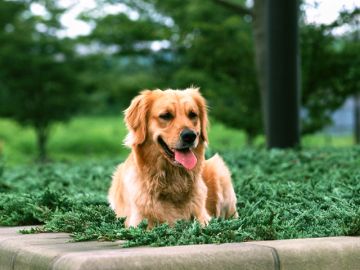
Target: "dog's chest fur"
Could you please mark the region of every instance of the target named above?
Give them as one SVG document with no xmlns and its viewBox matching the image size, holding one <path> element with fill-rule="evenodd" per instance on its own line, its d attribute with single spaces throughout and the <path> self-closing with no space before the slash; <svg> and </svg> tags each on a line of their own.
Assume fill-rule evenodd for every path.
<svg viewBox="0 0 360 270">
<path fill-rule="evenodd" d="M 164 170 L 152 175 L 148 182 L 148 189 L 151 196 L 156 198 L 162 201 L 171 202 L 177 204 L 177 205 L 186 203 L 189 200 L 193 190 L 194 180 L 194 176 L 190 174 L 185 172 L 181 172 L 181 169 L 176 168 L 171 170 Z"/>
<path fill-rule="evenodd" d="M 141 209 L 142 215 L 146 218 L 162 222 L 167 220 L 170 224 L 172 220 L 181 219 L 188 219 L 192 216 L 191 203 L 191 199 L 194 194 L 196 185 L 194 184 L 197 180 L 193 174 L 189 173 L 182 169 L 174 167 L 174 168 L 165 170 L 155 171 L 148 173 L 142 174 L 142 180 L 139 186 L 140 189 L 135 200 L 136 205 Z M 164 213 L 168 213 L 165 218 Z"/>
</svg>

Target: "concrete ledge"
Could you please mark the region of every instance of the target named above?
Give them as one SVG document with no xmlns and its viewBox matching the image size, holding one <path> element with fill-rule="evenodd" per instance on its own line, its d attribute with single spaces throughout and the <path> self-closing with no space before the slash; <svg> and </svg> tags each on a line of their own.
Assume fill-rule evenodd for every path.
<svg viewBox="0 0 360 270">
<path fill-rule="evenodd" d="M 0 227 L 0 270 L 7 270 L 82 270 L 149 269 L 234 269 L 337 269 L 360 269 L 360 237 L 338 237 L 255 242 L 213 245 L 203 245 L 153 248 L 148 247 L 132 248 L 121 248 L 121 241 L 115 242 L 89 242 L 71 243 L 68 235 L 63 233 L 23 235 L 17 232 L 24 227 Z"/>
</svg>

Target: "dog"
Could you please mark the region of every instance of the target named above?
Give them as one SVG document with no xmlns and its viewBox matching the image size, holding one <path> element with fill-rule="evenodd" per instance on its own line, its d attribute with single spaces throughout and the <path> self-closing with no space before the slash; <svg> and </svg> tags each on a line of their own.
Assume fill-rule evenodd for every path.
<svg viewBox="0 0 360 270">
<path fill-rule="evenodd" d="M 125 145 L 132 149 L 127 159 L 118 166 L 112 177 L 112 182 L 108 195 L 109 202 L 117 217 L 126 217 L 125 227 L 136 227 L 143 219 L 147 219 L 149 228 L 161 223 L 168 223 L 171 227 L 178 219 L 189 220 L 194 218 L 204 225 L 208 224 L 211 217 L 221 217 L 225 218 L 238 217 L 236 206 L 236 197 L 233 187 L 229 170 L 222 159 L 218 154 L 205 161 L 205 150 L 208 141 L 207 128 L 208 122 L 206 101 L 202 96 L 198 88 L 190 88 L 183 90 L 145 90 L 133 99 L 130 105 L 125 111 L 125 122 L 129 132 L 124 141 Z"/>
</svg>

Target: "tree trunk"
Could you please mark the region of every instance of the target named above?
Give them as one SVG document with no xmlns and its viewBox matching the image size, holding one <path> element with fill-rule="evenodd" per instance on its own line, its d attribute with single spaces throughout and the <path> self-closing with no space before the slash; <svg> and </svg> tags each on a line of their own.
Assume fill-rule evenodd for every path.
<svg viewBox="0 0 360 270">
<path fill-rule="evenodd" d="M 354 138 L 355 144 L 360 144 L 360 93 L 356 93 L 354 97 Z"/>
<path fill-rule="evenodd" d="M 253 9 L 252 7 L 253 17 L 252 25 L 255 50 L 255 62 L 257 75 L 259 86 L 261 100 L 264 130 L 265 128 L 265 118 L 264 116 L 266 111 L 265 106 L 266 106 L 265 97 L 265 89 L 266 83 L 265 78 L 266 78 L 265 74 L 266 70 L 266 54 L 265 31 L 265 5 L 263 0 L 254 0 Z"/>
<path fill-rule="evenodd" d="M 246 146 L 253 146 L 254 141 L 255 137 L 253 134 L 247 133 L 246 134 Z"/>
<path fill-rule="evenodd" d="M 268 0 L 266 4 L 266 36 L 266 73 L 266 95 L 266 115 L 266 130 L 267 146 L 270 148 L 292 148 L 300 145 L 299 118 L 299 70 L 298 47 L 298 16 L 299 10 L 298 1 L 280 0 L 282 1 Z"/>
<path fill-rule="evenodd" d="M 37 143 L 38 152 L 38 156 L 37 160 L 42 163 L 48 161 L 47 148 L 47 144 L 49 131 L 49 127 L 47 126 L 38 126 L 40 127 L 36 127 Z"/>
</svg>

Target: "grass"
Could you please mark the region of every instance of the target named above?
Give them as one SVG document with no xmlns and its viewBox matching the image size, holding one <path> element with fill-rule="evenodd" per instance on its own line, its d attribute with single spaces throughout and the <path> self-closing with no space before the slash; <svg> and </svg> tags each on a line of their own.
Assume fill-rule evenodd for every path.
<svg viewBox="0 0 360 270">
<path fill-rule="evenodd" d="M 48 145 L 48 150 L 50 154 L 50 158 L 55 161 L 68 162 L 105 159 L 123 158 L 130 152 L 126 148 L 122 146 L 122 141 L 127 133 L 121 117 L 105 116 L 107 117 L 96 117 L 78 117 L 65 124 L 58 124 L 53 127 Z M 28 127 L 23 127 L 10 120 L 0 119 L 0 154 L 1 149 L 8 164 L 19 164 L 30 163 L 34 161 L 36 157 L 36 139 L 34 131 Z M 245 144 L 245 135 L 242 131 L 227 128 L 217 122 L 212 125 L 212 130 L 209 135 L 211 143 L 214 147 L 220 147 L 226 149 L 238 148 Z"/>
<path fill-rule="evenodd" d="M 110 183 L 111 174 L 119 160 L 96 162 L 82 162 L 75 164 L 54 163 L 43 166 L 19 166 L 7 167 L 0 163 L 0 225 L 17 225 L 44 224 L 44 226 L 22 233 L 35 233 L 47 231 L 56 232 L 69 232 L 75 241 L 96 240 L 126 240 L 126 246 L 151 245 L 155 246 L 233 242 L 260 240 L 347 235 L 360 235 L 360 147 L 338 149 L 334 148 L 305 149 L 300 151 L 280 150 L 267 151 L 262 149 L 248 148 L 238 151 L 228 151 L 221 153 L 231 169 L 238 201 L 239 218 L 229 220 L 213 219 L 208 226 L 203 228 L 195 221 L 180 221 L 172 228 L 165 224 L 159 226 L 150 231 L 146 230 L 146 220 L 137 228 L 124 229 L 124 218 L 116 219 L 106 202 L 106 193 Z"/>
<path fill-rule="evenodd" d="M 91 160 L 123 158 L 128 154 L 128 150 L 122 146 L 122 141 L 126 133 L 125 127 L 121 117 L 107 116 L 93 116 L 91 117 L 77 117 L 72 119 L 69 123 L 63 124 L 57 124 L 53 127 L 49 140 L 48 149 L 51 159 L 55 161 L 68 162 L 73 162 Z M 7 164 L 11 165 L 32 163 L 36 157 L 36 140 L 34 131 L 28 127 L 23 127 L 10 120 L 0 118 L 0 155 L 2 152 Z M 220 123 L 211 120 L 211 127 L 209 132 L 210 144 L 213 149 L 218 149 L 227 150 L 244 148 L 246 139 L 245 135 L 242 131 L 226 127 Z M 328 136 L 321 134 L 303 137 L 303 144 L 306 147 L 343 146 L 352 146 L 352 138 L 349 136 Z M 264 144 L 264 140 L 263 136 L 259 136 L 255 141 L 255 145 L 259 146 Z"/>
<path fill-rule="evenodd" d="M 349 135 L 330 135 L 318 133 L 319 134 L 311 135 L 307 135 L 302 138 L 302 144 L 307 147 L 348 147 L 354 145 L 354 140 L 353 136 Z"/>
<path fill-rule="evenodd" d="M 120 117 L 78 117 L 65 124 L 57 124 L 52 128 L 48 144 L 48 149 L 51 160 L 71 162 L 79 160 L 100 159 L 105 158 L 124 157 L 127 153 L 127 149 L 122 146 L 122 140 L 125 136 L 126 132 L 125 128 Z M 3 119 L 0 122 L 0 148 L 3 147 L 3 154 L 7 162 L 11 164 L 16 164 L 31 163 L 36 157 L 36 140 L 34 131 L 30 128 L 20 126 L 12 121 Z"/>
</svg>

